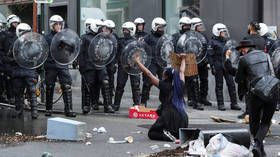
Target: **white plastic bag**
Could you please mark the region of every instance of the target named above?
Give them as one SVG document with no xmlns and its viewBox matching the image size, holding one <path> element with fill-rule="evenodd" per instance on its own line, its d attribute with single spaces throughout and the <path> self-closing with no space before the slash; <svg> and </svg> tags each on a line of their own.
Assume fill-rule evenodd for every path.
<svg viewBox="0 0 280 157">
<path fill-rule="evenodd" d="M 207 154 L 210 157 L 248 157 L 249 155 L 249 151 L 246 147 L 236 144 L 229 142 L 222 134 L 218 134 L 214 136 L 209 140 L 209 143 L 206 148 Z"/>
</svg>

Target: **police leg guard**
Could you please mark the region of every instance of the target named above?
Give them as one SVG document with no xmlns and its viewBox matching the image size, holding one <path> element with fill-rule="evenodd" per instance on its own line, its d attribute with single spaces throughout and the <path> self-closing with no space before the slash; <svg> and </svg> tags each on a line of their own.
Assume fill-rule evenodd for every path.
<svg viewBox="0 0 280 157">
<path fill-rule="evenodd" d="M 193 96 L 194 98 L 193 94 L 194 96 L 193 91 L 193 87 L 192 89 L 193 85 L 191 81 L 190 77 L 185 77 L 185 82 L 186 80 L 185 85 L 187 91 L 188 105 L 189 106 L 194 106 L 194 99 Z"/>
<path fill-rule="evenodd" d="M 100 89 L 99 85 L 95 86 L 94 85 L 90 85 L 90 89 L 91 93 L 90 91 L 91 99 L 90 98 L 91 102 L 92 108 L 94 110 L 99 110 L 99 99 Z"/>
<path fill-rule="evenodd" d="M 218 83 L 217 85 L 216 83 L 216 92 L 217 102 L 218 110 L 225 111 L 226 109 L 224 105 L 223 90 L 223 84 L 222 83 Z"/>
<path fill-rule="evenodd" d="M 192 83 L 194 88 L 193 87 L 194 92 L 193 90 L 193 96 L 194 100 L 193 109 L 202 110 L 204 110 L 203 105 L 198 101 L 200 100 L 199 97 L 200 96 L 199 89 L 198 78 L 196 77 L 192 79 Z"/>
<path fill-rule="evenodd" d="M 45 116 L 51 116 L 52 114 L 53 102 L 54 86 L 55 85 L 46 85 L 46 111 Z"/>
<path fill-rule="evenodd" d="M 136 83 L 137 84 L 132 84 L 132 90 L 133 104 L 134 102 L 133 106 L 138 105 L 140 105 L 140 84 Z"/>
<path fill-rule="evenodd" d="M 67 84 L 63 84 L 65 85 L 62 85 L 63 94 L 63 98 L 65 106 L 64 111 L 65 111 L 65 115 L 68 117 L 76 117 L 76 113 L 74 111 L 73 113 L 72 104 L 72 94 L 71 85 Z"/>
<path fill-rule="evenodd" d="M 115 111 L 119 111 L 121 100 L 123 95 L 124 89 L 118 89 L 118 87 L 115 93 L 114 102 L 114 106 L 113 107 Z"/>
<path fill-rule="evenodd" d="M 115 112 L 112 106 L 112 96 L 111 98 L 109 83 L 107 79 L 105 79 L 104 81 L 103 79 L 102 95 L 103 95 L 104 103 L 104 112 L 107 113 L 113 113 Z"/>
<path fill-rule="evenodd" d="M 24 103 L 24 88 L 20 88 L 16 90 L 15 93 L 15 105 L 16 115 L 13 115 L 13 117 L 21 117 L 23 115 L 24 105 L 23 107 Z"/>
<path fill-rule="evenodd" d="M 33 86 L 29 88 L 30 96 L 30 101 L 31 111 L 31 115 L 32 119 L 37 119 L 39 115 L 38 114 L 38 106 L 37 101 L 36 90 L 36 86 Z"/>
<path fill-rule="evenodd" d="M 9 100 L 9 104 L 14 104 L 15 102 L 15 98 L 14 89 L 12 81 L 12 78 L 9 76 L 7 76 L 6 79 L 6 89 L 7 99 Z"/>
<path fill-rule="evenodd" d="M 150 82 L 144 82 L 143 85 L 141 99 L 141 105 L 145 106 L 146 108 L 147 106 L 147 101 L 149 98 L 149 94 L 151 86 Z"/>
<path fill-rule="evenodd" d="M 4 94 L 5 92 L 5 81 L 4 76 L 5 78 L 4 73 L 0 73 L 0 102 L 5 103 L 9 103 L 8 99 L 6 98 Z"/>
<path fill-rule="evenodd" d="M 84 84 L 82 86 L 82 110 L 83 114 L 86 114 L 90 112 L 90 90 L 89 92 Z"/>
</svg>

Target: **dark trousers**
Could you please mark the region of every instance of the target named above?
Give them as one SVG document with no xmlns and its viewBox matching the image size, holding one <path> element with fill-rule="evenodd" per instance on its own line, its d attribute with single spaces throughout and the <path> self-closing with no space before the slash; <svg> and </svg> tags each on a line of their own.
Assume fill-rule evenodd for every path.
<svg viewBox="0 0 280 157">
<path fill-rule="evenodd" d="M 225 78 L 228 89 L 229 95 L 230 95 L 231 103 L 232 104 L 237 104 L 237 99 L 235 86 L 232 75 L 231 75 L 226 71 L 223 69 L 216 69 L 215 79 L 216 85 L 216 90 L 215 88 L 217 100 L 218 105 L 224 105 L 223 88 L 223 78 Z"/>
<path fill-rule="evenodd" d="M 57 78 L 58 76 L 60 84 L 63 85 L 65 84 L 70 85 L 72 84 L 72 80 L 71 75 L 69 72 L 69 69 L 61 69 L 57 68 L 55 69 L 51 69 L 47 68 L 49 69 L 45 69 L 45 81 L 46 85 L 49 85 L 54 86 Z"/>
<path fill-rule="evenodd" d="M 258 142 L 262 145 L 262 143 L 268 131 L 270 126 L 270 122 L 272 118 L 275 111 L 276 106 L 277 102 L 276 99 L 277 99 L 276 95 L 279 93 L 275 94 L 275 98 L 269 102 L 265 102 L 257 96 L 252 94 L 249 94 L 247 98 L 247 100 L 249 108 L 249 119 L 250 131 L 254 138 L 254 140 Z"/>
<path fill-rule="evenodd" d="M 203 99 L 207 99 L 206 98 L 208 94 L 208 71 L 207 64 L 202 64 L 204 65 L 200 65 L 198 66 L 199 78 L 200 93 L 200 97 Z"/>
<path fill-rule="evenodd" d="M 124 88 L 128 79 L 128 77 L 130 77 L 132 93 L 132 96 L 134 105 L 140 105 L 140 74 L 138 75 L 130 75 L 126 72 L 124 70 L 121 65 L 119 65 L 117 75 L 117 84 L 115 98 L 114 105 L 115 105 L 119 106 L 121 101 L 122 96 L 124 91 Z"/>
<path fill-rule="evenodd" d="M 148 99 L 149 99 L 149 95 L 150 89 L 152 85 L 152 84 L 149 78 L 144 75 L 143 76 L 143 84 L 142 93 L 141 102 L 142 104 L 146 104 Z M 162 77 L 162 76 L 164 69 L 158 65 L 154 63 L 151 63 L 151 64 L 148 69 L 149 69 L 154 76 L 156 76 L 156 74 L 161 81 Z"/>
</svg>

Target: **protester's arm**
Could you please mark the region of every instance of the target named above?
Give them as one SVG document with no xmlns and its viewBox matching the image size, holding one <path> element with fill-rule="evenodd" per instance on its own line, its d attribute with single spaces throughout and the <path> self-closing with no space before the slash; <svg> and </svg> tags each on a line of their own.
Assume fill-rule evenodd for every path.
<svg viewBox="0 0 280 157">
<path fill-rule="evenodd" d="M 152 84 L 157 87 L 159 86 L 159 79 L 152 74 L 140 61 L 140 58 L 139 53 L 136 53 L 136 62 L 142 72 L 150 79 Z"/>
<path fill-rule="evenodd" d="M 186 58 L 186 54 L 180 54 L 180 56 L 182 60 L 181 59 L 180 73 L 180 79 L 183 81 L 185 81 L 185 75 L 184 77 L 185 70 Z"/>
</svg>

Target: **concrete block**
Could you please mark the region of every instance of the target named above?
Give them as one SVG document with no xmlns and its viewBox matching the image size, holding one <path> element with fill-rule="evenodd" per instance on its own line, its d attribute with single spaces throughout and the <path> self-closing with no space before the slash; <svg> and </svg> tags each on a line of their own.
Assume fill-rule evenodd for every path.
<svg viewBox="0 0 280 157">
<path fill-rule="evenodd" d="M 58 117 L 54 118 L 49 118 L 47 122 L 47 139 L 62 140 L 66 140 L 77 141 L 85 139 L 85 135 L 87 128 L 87 124 L 83 122 L 76 121 L 62 118 Z"/>
</svg>

